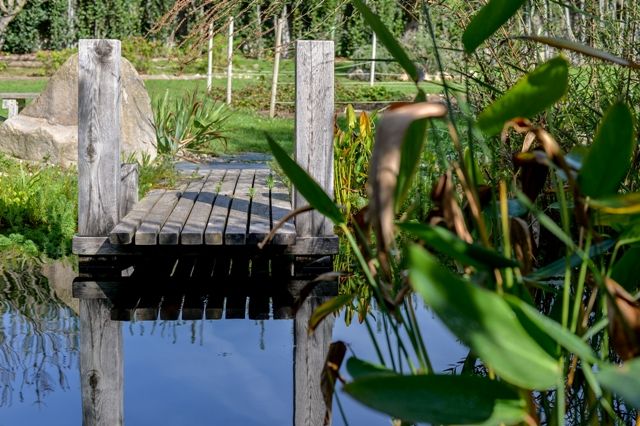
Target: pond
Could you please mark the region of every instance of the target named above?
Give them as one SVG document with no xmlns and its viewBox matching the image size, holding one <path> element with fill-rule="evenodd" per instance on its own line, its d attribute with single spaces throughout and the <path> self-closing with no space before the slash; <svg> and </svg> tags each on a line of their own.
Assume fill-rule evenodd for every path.
<svg viewBox="0 0 640 426">
<path fill-rule="evenodd" d="M 294 319 L 273 319 L 273 308 L 268 320 L 237 319 L 199 320 L 120 321 L 114 325 L 122 331 L 123 392 L 125 424 L 132 425 L 289 425 L 294 424 Z M 42 268 L 26 265 L 19 271 L 0 268 L 0 426 L 27 425 L 76 425 L 82 423 L 82 396 L 80 382 L 80 365 L 79 300 L 71 297 L 72 283 L 77 274 L 68 263 L 60 262 Z M 436 370 L 444 371 L 455 365 L 467 353 L 419 301 L 418 320 L 432 351 L 431 356 Z M 348 326 L 341 315 L 335 319 L 331 340 L 343 340 L 348 346 L 348 352 L 375 362 L 375 352 L 365 327 L 355 322 Z M 388 417 L 369 410 L 338 390 L 337 395 L 349 425 L 389 425 Z M 372 317 L 375 335 L 383 341 L 383 325 L 374 312 Z M 344 424 L 334 397 L 333 425 Z M 102 341 L 101 353 L 110 353 L 112 342 Z M 319 418 L 311 424 L 323 424 Z M 342 375 L 348 377 L 343 368 Z"/>
</svg>

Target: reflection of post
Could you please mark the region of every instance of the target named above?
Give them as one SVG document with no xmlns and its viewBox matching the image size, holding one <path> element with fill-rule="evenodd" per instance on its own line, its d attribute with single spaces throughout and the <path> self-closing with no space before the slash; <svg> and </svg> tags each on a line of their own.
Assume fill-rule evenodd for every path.
<svg viewBox="0 0 640 426">
<path fill-rule="evenodd" d="M 108 301 L 99 299 L 87 300 L 82 299 L 80 303 L 80 361 L 83 419 L 83 426 L 117 426 L 123 424 L 123 368 L 122 351 L 123 345 L 120 324 L 110 319 L 110 306 Z"/>
<path fill-rule="evenodd" d="M 332 315 L 328 316 L 317 328 L 313 334 L 308 334 L 308 322 L 314 310 L 326 299 L 320 297 L 312 296 L 307 299 L 297 312 L 294 323 L 294 426 L 322 426 L 325 414 L 326 408 L 321 390 L 321 375 L 328 349 L 331 342 L 334 319 Z"/>
</svg>

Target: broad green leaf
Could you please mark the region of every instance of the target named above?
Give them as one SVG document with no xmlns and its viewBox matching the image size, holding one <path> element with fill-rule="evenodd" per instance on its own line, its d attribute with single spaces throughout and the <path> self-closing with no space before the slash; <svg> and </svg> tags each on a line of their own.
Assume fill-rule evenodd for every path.
<svg viewBox="0 0 640 426">
<path fill-rule="evenodd" d="M 631 164 L 631 158 L 635 142 L 633 116 L 628 106 L 621 102 L 617 102 L 609 108 L 599 125 L 594 143 L 591 146 L 578 175 L 578 181 L 582 194 L 594 198 L 605 197 L 616 193 L 621 182 L 627 173 Z M 640 210 L 640 197 L 637 202 Z"/>
<path fill-rule="evenodd" d="M 518 262 L 507 258 L 496 252 L 475 244 L 469 244 L 459 238 L 454 234 L 444 228 L 425 224 L 413 223 L 402 223 L 397 226 L 403 230 L 417 237 L 426 243 L 430 247 L 461 262 L 466 265 L 470 265 L 480 269 L 487 269 L 513 267 L 518 267 Z"/>
<path fill-rule="evenodd" d="M 397 375 L 367 375 L 344 386 L 344 390 L 358 401 L 374 409 L 405 421 L 435 424 L 471 424 L 484 423 L 497 425 L 501 423 L 512 424 L 522 421 L 526 416 L 526 402 L 519 396 L 518 392 L 504 383 L 477 376 L 429 375 L 402 376 Z"/>
<path fill-rule="evenodd" d="M 344 218 L 341 212 L 334 202 L 330 199 L 317 182 L 312 178 L 293 160 L 289 156 L 268 134 L 267 137 L 268 143 L 276 160 L 287 176 L 310 205 L 320 213 L 330 219 L 336 226 L 345 222 Z"/>
<path fill-rule="evenodd" d="M 376 34 L 379 42 L 383 44 L 389 52 L 414 82 L 418 82 L 419 78 L 418 72 L 416 66 L 399 43 L 374 12 L 361 0 L 352 0 L 353 5 L 357 8 L 362 15 L 364 19 Z"/>
<path fill-rule="evenodd" d="M 628 194 L 615 195 L 589 200 L 589 205 L 594 208 L 604 213 L 622 215 L 640 214 L 640 193 L 626 193 Z M 617 168 L 617 165 L 610 168 L 613 169 Z"/>
<path fill-rule="evenodd" d="M 370 363 L 366 361 L 359 359 L 355 357 L 350 357 L 347 361 L 346 367 L 348 372 L 354 380 L 359 379 L 365 376 L 372 375 L 397 375 L 394 371 L 390 370 L 383 366 Z"/>
<path fill-rule="evenodd" d="M 613 392 L 624 399 L 627 403 L 637 409 L 640 409 L 640 358 L 635 358 L 626 362 L 621 366 L 609 365 L 603 366 L 600 371 L 596 376 L 599 383 L 605 388 Z"/>
<path fill-rule="evenodd" d="M 462 39 L 465 51 L 471 54 L 481 44 L 493 34 L 516 13 L 527 0 L 490 0 L 479 12 L 474 15 L 464 32 Z"/>
<path fill-rule="evenodd" d="M 478 126 L 485 133 L 490 136 L 497 134 L 503 129 L 504 124 L 508 121 L 518 117 L 529 118 L 551 106 L 566 93 L 568 85 L 568 63 L 563 57 L 556 57 L 539 66 L 521 79 L 500 98 L 481 112 L 478 118 Z"/>
<path fill-rule="evenodd" d="M 640 286 L 640 247 L 632 247 L 626 251 L 622 257 L 616 262 L 612 269 L 611 278 L 617 282 L 628 291 L 633 294 L 637 291 Z"/>
<path fill-rule="evenodd" d="M 330 299 L 319 306 L 315 309 L 309 320 L 309 327 L 310 331 L 315 330 L 322 320 L 329 315 L 337 312 L 348 304 L 352 301 L 354 296 L 350 294 L 343 294 Z"/>
<path fill-rule="evenodd" d="M 508 304 L 496 293 L 477 287 L 446 270 L 434 257 L 418 246 L 412 246 L 410 250 L 410 279 L 414 288 L 451 331 L 474 351 L 486 365 L 507 381 L 525 389 L 549 389 L 557 386 L 561 379 L 561 370 L 556 362 L 525 330 Z"/>
<path fill-rule="evenodd" d="M 536 281 L 564 275 L 566 267 L 566 258 L 563 257 L 537 270 L 527 276 L 526 278 Z M 589 254 L 589 258 L 594 258 L 607 252 L 610 248 L 614 246 L 616 241 L 612 239 L 607 239 L 591 247 Z M 579 266 L 582 262 L 582 258 L 577 254 L 573 254 L 569 260 L 571 269 Z"/>
<path fill-rule="evenodd" d="M 601 50 L 574 41 L 558 38 L 526 35 L 513 37 L 515 39 L 520 39 L 533 41 L 551 46 L 560 49 L 565 49 L 569 50 L 606 61 L 620 65 L 636 69 L 640 68 L 640 64 L 634 62 L 614 55 L 608 52 Z"/>
<path fill-rule="evenodd" d="M 562 325 L 542 314 L 534 308 L 521 300 L 513 296 L 507 295 L 505 299 L 516 313 L 521 323 L 526 329 L 531 329 L 524 324 L 527 322 L 536 327 L 558 344 L 570 352 L 576 354 L 582 359 L 592 364 L 600 362 L 589 346 L 581 338 L 562 327 Z M 537 338 L 536 341 L 541 342 Z"/>
</svg>

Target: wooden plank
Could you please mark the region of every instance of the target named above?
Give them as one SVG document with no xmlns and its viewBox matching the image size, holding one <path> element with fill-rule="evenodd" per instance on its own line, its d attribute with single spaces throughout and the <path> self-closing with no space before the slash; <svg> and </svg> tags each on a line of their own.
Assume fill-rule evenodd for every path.
<svg viewBox="0 0 640 426">
<path fill-rule="evenodd" d="M 270 190 L 268 186 L 268 180 L 271 173 L 267 170 L 256 170 L 255 175 L 251 200 L 250 218 L 249 229 L 247 235 L 247 244 L 256 244 L 263 240 L 269 233 L 271 229 L 270 194 Z"/>
<path fill-rule="evenodd" d="M 297 162 L 316 180 L 329 196 L 333 199 L 333 153 L 334 79 L 334 45 L 332 41 L 314 41 L 298 40 L 296 44 L 296 69 L 295 156 Z M 298 237 L 322 236 L 334 234 L 332 223 L 318 212 L 313 211 L 299 215 L 296 219 L 296 229 Z M 307 204 L 301 194 L 296 192 L 294 198 L 294 207 L 298 208 Z"/>
<path fill-rule="evenodd" d="M 203 186 L 204 182 L 203 180 L 191 182 L 183 193 L 164 224 L 161 229 L 158 238 L 159 245 L 177 245 L 180 240 L 180 235 L 184 225 L 188 218 Z"/>
<path fill-rule="evenodd" d="M 79 40 L 78 109 L 78 233 L 82 236 L 107 236 L 119 220 L 120 158 L 120 40 Z"/>
<path fill-rule="evenodd" d="M 333 255 L 338 253 L 339 249 L 339 238 L 336 236 L 329 236 L 325 237 L 307 237 L 297 238 L 294 245 L 288 246 L 285 251 L 286 254 L 301 256 L 308 255 L 312 256 L 315 255 Z"/>
<path fill-rule="evenodd" d="M 90 300 L 80 299 L 79 304 L 79 314 L 80 322 L 79 331 L 80 353 L 79 357 L 82 400 L 82 407 L 83 425 L 92 426 L 123 425 L 123 341 L 120 323 L 111 321 L 111 306 L 109 301 L 96 299 Z"/>
<path fill-rule="evenodd" d="M 244 245 L 246 242 L 250 213 L 250 194 L 254 178 L 255 170 L 246 169 L 242 169 L 235 189 L 230 207 L 224 234 L 224 243 L 227 245 Z"/>
<path fill-rule="evenodd" d="M 292 204 L 289 190 L 279 177 L 272 175 L 273 184 L 270 193 L 271 213 L 273 226 L 275 226 L 288 214 L 292 211 Z M 295 243 L 296 237 L 296 230 L 293 219 L 289 219 L 277 232 L 270 243 L 277 245 L 289 245 Z"/>
<path fill-rule="evenodd" d="M 151 210 L 165 192 L 165 190 L 161 189 L 159 190 L 152 190 L 139 202 L 133 206 L 132 210 L 123 218 L 109 234 L 109 241 L 113 244 L 128 244 L 132 243 L 135 233 L 143 219 L 148 215 Z"/>
<path fill-rule="evenodd" d="M 226 171 L 222 184 L 218 193 L 207 224 L 205 232 L 205 244 L 212 245 L 222 245 L 224 240 L 224 231 L 229 210 L 237 181 L 239 177 L 240 171 L 235 169 Z"/>
<path fill-rule="evenodd" d="M 181 244 L 186 245 L 202 245 L 204 241 L 204 234 L 216 197 L 217 193 L 221 186 L 225 174 L 225 170 L 214 170 L 208 176 L 188 218 L 182 231 L 181 238 Z"/>
<path fill-rule="evenodd" d="M 144 219 L 136 231 L 134 241 L 136 245 L 156 245 L 158 241 L 158 235 L 162 226 L 163 226 L 179 199 L 182 192 L 181 190 L 167 190 L 158 201 L 154 207 Z"/>
<path fill-rule="evenodd" d="M 119 210 L 119 218 L 122 219 L 132 210 L 134 205 L 138 202 L 138 183 L 139 179 L 138 172 L 138 163 L 122 163 L 120 171 L 120 187 Z"/>
</svg>

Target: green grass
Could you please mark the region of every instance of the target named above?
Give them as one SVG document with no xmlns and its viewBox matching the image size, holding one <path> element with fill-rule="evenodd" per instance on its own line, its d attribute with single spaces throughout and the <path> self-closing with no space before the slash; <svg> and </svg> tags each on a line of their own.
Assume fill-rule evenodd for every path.
<svg viewBox="0 0 640 426">
<path fill-rule="evenodd" d="M 292 118 L 277 118 L 271 119 L 255 112 L 244 110 L 236 110 L 227 122 L 229 140 L 227 148 L 227 153 L 250 152 L 270 152 L 265 137 L 265 133 L 268 133 L 285 148 L 288 152 L 292 152 L 293 148 L 294 124 Z"/>
</svg>

